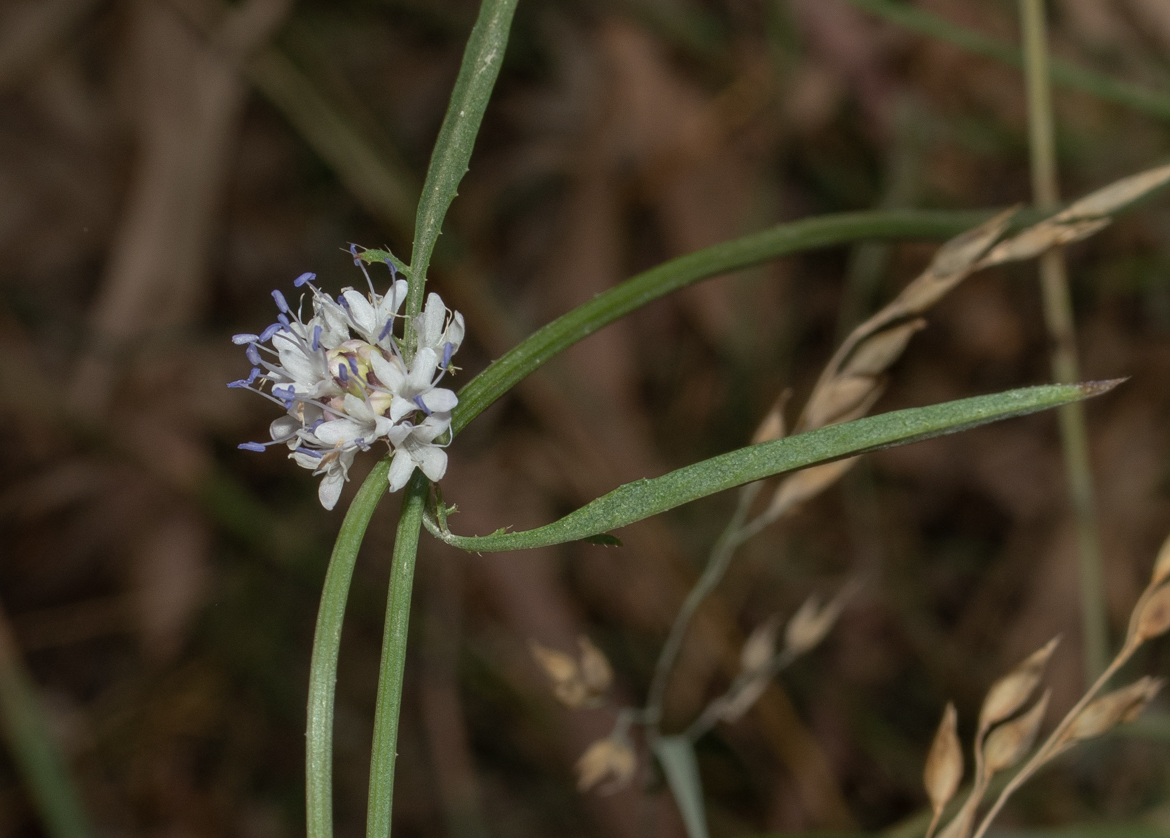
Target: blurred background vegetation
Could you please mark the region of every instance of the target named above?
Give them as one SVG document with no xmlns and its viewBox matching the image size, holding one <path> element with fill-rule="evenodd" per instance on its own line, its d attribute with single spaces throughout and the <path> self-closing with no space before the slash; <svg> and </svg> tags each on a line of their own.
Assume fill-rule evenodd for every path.
<svg viewBox="0 0 1170 838">
<path fill-rule="evenodd" d="M 319 509 L 315 482 L 281 456 L 236 451 L 236 442 L 265 437 L 272 406 L 224 387 L 249 366 L 228 337 L 272 322 L 271 290 L 312 269 L 328 291 L 361 282 L 345 249 L 350 241 L 408 254 L 415 199 L 477 5 L 469 0 L 243 0 L 8 0 L 0 8 L 0 387 L 6 442 L 0 460 L 0 669 L 23 665 L 99 834 L 275 838 L 303 831 L 304 704 L 311 636 L 328 549 L 342 516 Z M 774 224 L 820 213 L 879 208 L 971 209 L 1030 200 L 1024 85 L 1019 69 L 874 16 L 885 3 L 838 0 L 527 0 L 521 3 L 496 94 L 433 269 L 434 288 L 469 321 L 458 384 L 548 319 L 656 262 Z M 1075 543 L 1054 416 L 1045 414 L 872 456 L 826 494 L 747 545 L 692 633 L 666 704 L 666 729 L 682 728 L 726 683 L 746 631 L 858 576 L 864 584 L 825 645 L 792 668 L 743 719 L 704 738 L 699 753 L 714 835 L 888 826 L 923 809 L 922 762 L 945 701 L 956 700 L 965 742 L 989 682 L 1057 632 L 1065 641 L 1052 664 L 1053 716 L 1074 702 L 1083 682 Z M 682 827 L 661 784 L 584 797 L 574 790 L 573 761 L 613 726 L 614 708 L 571 712 L 557 705 L 528 651 L 528 639 L 568 651 L 587 633 L 613 660 L 623 701 L 641 702 L 665 631 L 733 503 L 719 496 L 623 531 L 624 548 L 573 545 L 518 554 L 468 555 L 422 540 L 403 713 L 394 829 L 399 836 L 678 835 Z M 540 524 L 618 485 L 742 445 L 781 389 L 792 387 L 799 405 L 841 336 L 918 272 L 933 243 L 868 244 L 810 253 L 703 283 L 648 307 L 577 346 L 474 423 L 455 443 L 443 489 L 461 533 Z M 1170 519 L 1170 202 L 1157 198 L 1069 254 L 1084 377 L 1132 379 L 1088 407 L 1110 616 L 1119 634 Z M 1164 161 L 1170 141 L 1170 5 L 1161 0 L 1058 0 L 1050 5 L 1054 55 L 1153 92 L 1139 109 L 1058 87 L 1056 102 L 1062 192 L 1070 197 Z M 940 304 L 897 368 L 879 411 L 1047 381 L 1049 366 L 1034 264 L 979 274 Z M 1163 703 L 1137 730 L 1089 745 L 1024 789 L 1002 820 L 1003 828 L 1111 821 L 1170 830 L 1170 763 Z M 360 834 L 395 499 L 377 515 L 355 576 L 337 686 L 337 835 Z M 1018 43 L 1018 11 L 1011 0 L 918 0 L 911 6 L 1002 44 Z M 8 754 L 0 754 L 0 836 L 43 835 L 28 790 Z M 1131 669 L 1166 674 L 1170 649 L 1159 642 Z"/>
</svg>

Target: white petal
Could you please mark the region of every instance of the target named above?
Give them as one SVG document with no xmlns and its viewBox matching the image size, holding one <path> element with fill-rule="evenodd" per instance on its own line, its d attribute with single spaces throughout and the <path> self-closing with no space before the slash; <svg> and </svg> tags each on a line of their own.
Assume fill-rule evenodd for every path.
<svg viewBox="0 0 1170 838">
<path fill-rule="evenodd" d="M 391 404 L 389 416 L 392 422 L 397 422 L 403 418 L 418 410 L 418 406 L 411 401 L 395 394 Z"/>
<path fill-rule="evenodd" d="M 342 469 L 331 469 L 320 481 L 318 493 L 320 502 L 326 510 L 333 510 L 338 500 L 346 478 Z"/>
<path fill-rule="evenodd" d="M 464 319 L 461 313 L 457 311 L 453 314 L 453 319 L 446 331 L 445 342 L 451 343 L 453 347 L 453 352 L 458 350 L 461 344 L 465 334 L 465 326 Z"/>
<path fill-rule="evenodd" d="M 444 450 L 435 446 L 422 444 L 416 450 L 412 450 L 412 458 L 416 460 L 423 473 L 432 481 L 438 481 L 444 476 L 447 465 L 447 455 Z"/>
<path fill-rule="evenodd" d="M 406 387 L 410 395 L 421 393 L 430 388 L 433 379 L 438 366 L 438 357 L 433 349 L 423 348 L 416 355 L 411 364 Z"/>
<path fill-rule="evenodd" d="M 397 361 L 385 359 L 378 350 L 370 353 L 369 361 L 374 373 L 384 388 L 396 393 L 402 386 L 406 379 L 405 374 Z"/>
<path fill-rule="evenodd" d="M 364 436 L 370 426 L 345 418 L 339 418 L 322 424 L 314 432 L 315 436 L 327 445 L 335 445 L 348 443 Z"/>
<path fill-rule="evenodd" d="M 348 305 L 351 318 L 358 329 L 368 335 L 372 334 L 376 337 L 377 318 L 374 309 L 365 296 L 352 289 L 346 289 L 342 295 Z"/>
<path fill-rule="evenodd" d="M 415 464 L 413 460 L 404 449 L 399 449 L 395 454 L 388 473 L 389 492 L 396 492 L 405 486 L 414 470 Z"/>
<path fill-rule="evenodd" d="M 433 412 L 447 412 L 452 410 L 458 405 L 458 399 L 455 393 L 449 389 L 439 388 L 435 388 L 422 395 L 422 400 L 429 410 Z"/>
</svg>

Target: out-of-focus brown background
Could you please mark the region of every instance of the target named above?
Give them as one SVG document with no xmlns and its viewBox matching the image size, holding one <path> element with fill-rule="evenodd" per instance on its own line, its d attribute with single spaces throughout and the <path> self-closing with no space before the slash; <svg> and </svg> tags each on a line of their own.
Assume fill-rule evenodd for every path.
<svg viewBox="0 0 1170 838">
<path fill-rule="evenodd" d="M 312 269 L 328 291 L 362 282 L 343 249 L 351 241 L 408 255 L 414 201 L 476 8 L 469 0 L 315 2 L 184 0 L 7 0 L 0 7 L 0 366 L 4 437 L 0 491 L 0 602 L 95 824 L 107 835 L 279 837 L 302 832 L 304 703 L 311 636 L 328 548 L 367 459 L 333 514 L 318 508 L 315 481 L 280 455 L 236 451 L 238 441 L 264 438 L 271 404 L 223 385 L 249 366 L 228 336 L 272 322 L 271 290 Z M 437 258 L 432 284 L 469 322 L 458 383 L 537 326 L 641 269 L 673 256 L 808 214 L 883 207 L 978 208 L 1029 200 L 1023 83 L 1017 71 L 870 18 L 842 0 L 524 0 L 498 86 Z M 921 764 L 946 699 L 956 700 L 966 740 L 983 691 L 996 676 L 1057 632 L 1065 635 L 1050 672 L 1057 710 L 1073 702 L 1082 678 L 1074 543 L 1053 416 L 1041 415 L 874 456 L 830 491 L 747 545 L 692 634 L 666 705 L 666 729 L 681 729 L 727 682 L 725 667 L 752 626 L 859 575 L 865 584 L 825 645 L 794 666 L 741 722 L 715 730 L 698 747 L 714 834 L 889 824 L 922 808 Z M 731 508 L 721 496 L 625 531 L 623 549 L 586 546 L 470 557 L 425 540 L 417 576 L 395 802 L 396 835 L 678 835 L 680 826 L 661 787 L 582 797 L 574 789 L 572 762 L 613 724 L 614 711 L 559 708 L 528 653 L 528 638 L 569 651 L 586 632 L 614 661 L 618 700 L 641 702 L 667 626 Z M 841 334 L 915 275 L 934 245 L 915 243 L 819 251 L 705 283 L 652 305 L 584 342 L 475 422 L 453 445 L 444 490 L 462 533 L 544 523 L 614 486 L 744 444 L 776 394 L 790 386 L 799 405 Z M 1085 377 L 1132 379 L 1088 407 L 1111 619 L 1118 633 L 1170 523 L 1170 201 L 1160 197 L 1069 253 Z M 1034 265 L 976 275 L 938 307 L 895 371 L 880 411 L 1045 381 L 1049 373 Z M 1165 742 L 1115 736 L 1066 759 L 1018 797 L 1005 822 L 1039 825 L 1108 819 L 1170 824 L 1170 760 Z M 354 578 L 338 683 L 336 782 L 338 836 L 362 833 L 378 657 L 396 499 L 379 510 Z M 1170 6 L 1160 0 L 1061 0 L 1051 5 L 1055 54 L 1170 94 Z M 1071 197 L 1165 160 L 1170 124 L 1063 90 L 1056 95 L 1063 193 Z M 1016 41 L 1015 3 L 923 0 L 918 5 L 984 33 Z M 7 754 L 0 755 L 0 836 L 42 834 Z M 1166 674 L 1167 647 L 1156 644 L 1131 670 Z"/>
</svg>

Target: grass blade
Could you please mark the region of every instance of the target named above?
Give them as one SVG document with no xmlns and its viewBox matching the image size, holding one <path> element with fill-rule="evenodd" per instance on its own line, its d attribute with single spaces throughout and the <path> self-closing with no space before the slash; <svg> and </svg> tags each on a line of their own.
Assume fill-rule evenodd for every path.
<svg viewBox="0 0 1170 838">
<path fill-rule="evenodd" d="M 767 477 L 824 462 L 953 433 L 998 420 L 1047 409 L 1105 392 L 1118 381 L 1080 384 L 1039 386 L 887 413 L 743 448 L 679 469 L 660 477 L 627 483 L 553 523 L 527 531 L 510 533 L 501 531 L 482 537 L 464 537 L 440 529 L 435 522 L 427 518 L 428 529 L 443 541 L 469 551 L 488 552 L 534 548 L 577 540 L 625 526 L 706 496 Z"/>
<path fill-rule="evenodd" d="M 707 838 L 708 834 L 700 777 L 692 743 L 684 734 L 659 738 L 655 743 L 654 750 L 664 771 L 669 786 L 677 804 L 689 838 Z"/>
</svg>

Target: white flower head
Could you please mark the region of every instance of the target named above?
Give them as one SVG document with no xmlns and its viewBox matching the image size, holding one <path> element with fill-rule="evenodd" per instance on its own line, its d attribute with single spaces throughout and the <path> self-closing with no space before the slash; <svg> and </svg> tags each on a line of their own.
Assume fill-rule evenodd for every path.
<svg viewBox="0 0 1170 838">
<path fill-rule="evenodd" d="M 386 294 L 378 294 L 355 245 L 349 248 L 367 281 L 368 295 L 346 287 L 336 300 L 312 284 L 316 274 L 304 273 L 293 282 L 296 287 L 308 286 L 311 291 L 311 318 L 302 319 L 303 303 L 294 311 L 280 291 L 272 292 L 279 311 L 277 321 L 259 334 L 239 334 L 232 341 L 246 347 L 246 355 L 253 366 L 249 376 L 227 386 L 255 391 L 281 406 L 286 412 L 269 425 L 270 442 L 240 444 L 244 450 L 262 451 L 270 445 L 285 444 L 296 463 L 322 477 L 318 497 L 326 510 L 334 508 L 356 454 L 383 440 L 393 454 L 388 483 L 391 492 L 403 487 L 417 466 L 431 481 L 443 477 L 448 459 L 443 444 L 434 442 L 447 434 L 458 398 L 452 390 L 437 386 L 451 368 L 450 360 L 465 336 L 463 315 L 447 310 L 438 294 L 429 294 L 425 307 L 413 320 L 417 345 L 408 363 L 402 350 L 402 329 L 395 328 L 407 318 L 399 313 L 409 288 L 388 260 L 392 282 Z"/>
</svg>

